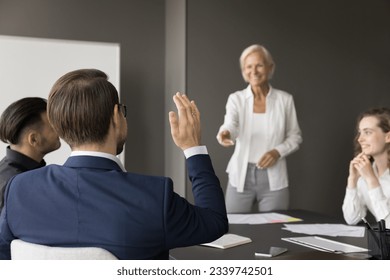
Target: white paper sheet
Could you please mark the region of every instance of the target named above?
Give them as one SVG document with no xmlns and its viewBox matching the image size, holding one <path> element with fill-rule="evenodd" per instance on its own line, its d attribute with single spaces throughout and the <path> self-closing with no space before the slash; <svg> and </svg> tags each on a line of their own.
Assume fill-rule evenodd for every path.
<svg viewBox="0 0 390 280">
<path fill-rule="evenodd" d="M 301 219 L 282 214 L 276 213 L 258 213 L 254 214 L 228 214 L 228 219 L 230 224 L 257 224 L 278 223 L 284 223 L 291 222 L 302 221 Z"/>
<path fill-rule="evenodd" d="M 281 229 L 292 231 L 290 232 L 299 233 L 313 235 L 318 235 L 337 236 L 360 237 L 364 237 L 365 233 L 365 228 L 360 226 L 350 226 L 342 224 L 321 224 L 284 224 L 284 227 Z"/>
<path fill-rule="evenodd" d="M 359 247 L 348 244 L 327 239 L 316 236 L 306 236 L 302 237 L 298 237 L 282 238 L 282 240 L 293 243 L 321 251 L 331 252 L 336 253 L 346 253 L 365 252 L 369 251 L 365 248 Z"/>
</svg>

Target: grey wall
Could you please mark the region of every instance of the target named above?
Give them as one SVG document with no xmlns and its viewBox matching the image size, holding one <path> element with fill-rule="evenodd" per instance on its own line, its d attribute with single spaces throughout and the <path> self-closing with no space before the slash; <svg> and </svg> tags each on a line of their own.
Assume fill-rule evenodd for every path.
<svg viewBox="0 0 390 280">
<path fill-rule="evenodd" d="M 341 216 L 341 205 L 345 190 L 348 165 L 352 155 L 352 141 L 354 134 L 355 118 L 359 112 L 371 106 L 390 106 L 390 0 L 347 0 L 341 1 L 319 0 L 315 1 L 307 0 L 288 1 L 282 0 L 188 0 L 187 67 L 187 91 L 197 102 L 202 111 L 203 127 L 203 138 L 212 156 L 216 171 L 225 187 L 227 180 L 225 168 L 233 150 L 224 148 L 218 145 L 215 138 L 218 129 L 223 119 L 228 94 L 245 87 L 239 68 L 238 59 L 243 49 L 254 42 L 264 44 L 274 56 L 276 67 L 274 78 L 271 82 L 273 86 L 290 92 L 294 97 L 304 140 L 300 150 L 288 158 L 288 163 L 290 178 L 292 207 L 313 210 L 337 216 Z"/>
<path fill-rule="evenodd" d="M 186 92 L 186 5 L 186 1 L 180 0 L 165 0 L 165 18 L 165 68 L 165 115 L 168 115 L 169 111 L 175 110 L 175 106 L 172 100 L 172 95 L 177 92 Z M 182 152 L 174 143 L 171 136 L 169 121 L 165 122 L 165 147 L 164 174 L 170 177 L 175 182 L 174 187 L 175 191 L 180 195 L 186 197 L 187 174 L 186 173 L 185 159 Z"/>
<path fill-rule="evenodd" d="M 164 46 L 165 4 L 164 0 L 114 0 L 108 1 L 94 0 L 0 0 L 0 34 L 7 35 L 104 42 L 110 42 L 121 43 L 121 69 L 120 90 L 123 103 L 128 104 L 128 116 L 129 130 L 126 148 L 126 168 L 130 171 L 141 172 L 149 174 L 162 174 L 164 169 L 164 124 L 167 119 L 164 113 Z"/>
<path fill-rule="evenodd" d="M 292 207 L 313 210 L 334 215 L 341 215 L 341 204 L 344 193 L 348 164 L 352 154 L 352 143 L 356 115 L 367 107 L 381 105 L 389 106 L 390 81 L 389 77 L 390 61 L 390 2 L 386 0 L 298 0 L 294 1 L 276 0 L 187 0 L 185 10 L 181 9 L 176 22 L 183 22 L 182 16 L 186 16 L 186 28 L 185 61 L 179 60 L 180 66 L 186 65 L 186 72 L 175 83 L 185 86 L 188 94 L 196 100 L 202 114 L 203 124 L 203 140 L 207 145 L 222 184 L 226 185 L 227 178 L 224 170 L 232 151 L 219 146 L 214 138 L 222 119 L 228 94 L 245 86 L 238 67 L 238 57 L 245 47 L 253 43 L 260 43 L 269 48 L 276 61 L 276 69 L 273 86 L 287 91 L 294 95 L 304 141 L 302 148 L 288 159 L 292 200 Z M 167 119 L 165 108 L 166 94 L 164 90 L 166 77 L 164 60 L 170 53 L 165 51 L 165 0 L 159 0 L 0 0 L 0 34 L 23 36 L 108 42 L 119 42 L 121 46 L 121 84 L 120 89 L 123 100 L 129 107 L 129 135 L 126 149 L 126 166 L 128 170 L 150 174 L 161 174 L 165 173 L 164 136 Z"/>
</svg>

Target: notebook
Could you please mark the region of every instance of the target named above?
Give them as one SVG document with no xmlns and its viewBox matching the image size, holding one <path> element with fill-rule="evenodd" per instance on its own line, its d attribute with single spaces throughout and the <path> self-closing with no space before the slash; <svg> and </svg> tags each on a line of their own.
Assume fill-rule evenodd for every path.
<svg viewBox="0 0 390 280">
<path fill-rule="evenodd" d="M 204 243 L 200 245 L 207 246 L 221 249 L 225 249 L 233 247 L 252 242 L 250 238 L 242 236 L 235 234 L 226 234 L 214 241 L 209 243 Z"/>
<path fill-rule="evenodd" d="M 347 253 L 366 252 L 369 250 L 367 249 L 340 242 L 316 236 L 306 236 L 304 237 L 298 237 L 282 238 L 282 240 L 290 242 L 314 249 L 321 251 L 337 253 Z"/>
</svg>

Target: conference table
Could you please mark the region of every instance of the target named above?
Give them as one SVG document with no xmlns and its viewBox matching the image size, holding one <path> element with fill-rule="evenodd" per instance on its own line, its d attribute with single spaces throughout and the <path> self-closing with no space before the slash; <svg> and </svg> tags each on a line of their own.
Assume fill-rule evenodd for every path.
<svg viewBox="0 0 390 280">
<path fill-rule="evenodd" d="M 280 259 L 304 259 L 302 260 L 319 259 L 329 260 L 336 259 L 366 259 L 370 256 L 366 253 L 360 253 L 338 254 L 320 251 L 300 245 L 282 240 L 282 238 L 290 237 L 305 236 L 305 234 L 295 233 L 286 230 L 282 230 L 284 223 L 268 223 L 264 224 L 229 224 L 229 233 L 237 234 L 243 236 L 251 238 L 252 242 L 234 247 L 225 249 L 214 248 L 200 245 L 173 249 L 169 252 L 172 259 L 183 260 L 201 260 L 205 259 L 224 260 Z M 346 224 L 343 220 L 305 210 L 289 210 L 287 211 L 274 211 L 274 212 L 291 216 L 302 220 L 293 223 L 308 224 L 318 223 L 322 224 L 326 223 L 333 224 Z M 360 247 L 367 248 L 367 238 L 365 233 L 365 237 L 345 237 L 318 236 L 328 239 Z M 255 252 L 266 252 L 271 246 L 288 248 L 287 252 L 273 258 L 255 256 Z"/>
</svg>

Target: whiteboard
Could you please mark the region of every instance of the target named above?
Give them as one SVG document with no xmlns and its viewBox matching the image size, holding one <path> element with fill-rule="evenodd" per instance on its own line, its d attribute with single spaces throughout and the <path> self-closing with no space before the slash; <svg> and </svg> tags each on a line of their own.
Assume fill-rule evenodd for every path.
<svg viewBox="0 0 390 280">
<path fill-rule="evenodd" d="M 61 76 L 70 71 L 83 68 L 94 68 L 104 71 L 109 77 L 109 81 L 119 90 L 120 68 L 120 45 L 117 43 L 108 43 L 64 40 L 8 36 L 0 36 L 0 113 L 2 113 L 8 105 L 21 98 L 28 97 L 42 97 L 47 99 L 51 88 L 56 80 Z M 61 148 L 46 155 L 44 159 L 48 164 L 52 163 L 63 164 L 71 152 L 68 145 L 61 140 Z M 4 157 L 7 144 L 0 141 L 0 159 Z M 124 151 L 119 157 L 124 164 Z"/>
</svg>

